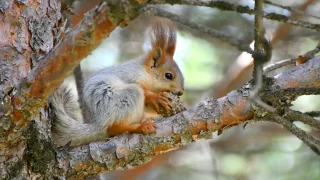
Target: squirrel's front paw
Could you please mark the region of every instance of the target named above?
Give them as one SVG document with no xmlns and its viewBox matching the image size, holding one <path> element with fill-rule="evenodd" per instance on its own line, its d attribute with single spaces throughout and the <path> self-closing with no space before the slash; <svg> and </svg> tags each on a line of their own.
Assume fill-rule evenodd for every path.
<svg viewBox="0 0 320 180">
<path fill-rule="evenodd" d="M 150 104 L 153 105 L 153 106 L 158 113 L 160 110 L 160 105 L 167 111 L 169 111 L 171 108 L 171 103 L 167 96 L 166 95 L 162 93 L 163 94 L 152 93 L 154 92 L 149 92 L 145 94 L 146 104 Z"/>
<path fill-rule="evenodd" d="M 143 134 L 150 134 L 155 132 L 156 130 L 154 122 L 152 118 L 146 118 L 142 120 L 141 123 L 140 129 Z"/>
</svg>

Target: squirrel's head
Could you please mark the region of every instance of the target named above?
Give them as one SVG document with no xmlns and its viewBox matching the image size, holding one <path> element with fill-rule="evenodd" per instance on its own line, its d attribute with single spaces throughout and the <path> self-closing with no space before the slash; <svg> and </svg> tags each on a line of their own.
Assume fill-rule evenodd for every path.
<svg viewBox="0 0 320 180">
<path fill-rule="evenodd" d="M 182 95 L 184 91 L 184 79 L 182 74 L 178 66 L 171 56 L 166 55 L 168 56 L 162 57 L 165 55 L 164 54 L 162 50 L 163 49 L 157 48 L 152 52 L 152 56 L 148 58 L 148 59 L 145 64 L 146 68 L 147 71 L 150 76 L 149 87 L 153 87 L 150 89 L 155 92 L 156 91 L 158 92 L 167 91 L 177 95 Z"/>
<path fill-rule="evenodd" d="M 184 79 L 182 74 L 179 68 L 173 58 L 175 50 L 176 42 L 176 28 L 173 22 L 168 20 L 162 19 L 157 19 L 153 24 L 151 38 L 152 48 L 149 52 L 144 64 L 147 71 L 150 76 L 148 83 L 153 83 L 148 86 L 153 87 L 153 91 L 167 91 L 177 95 L 182 95 L 184 91 Z"/>
</svg>

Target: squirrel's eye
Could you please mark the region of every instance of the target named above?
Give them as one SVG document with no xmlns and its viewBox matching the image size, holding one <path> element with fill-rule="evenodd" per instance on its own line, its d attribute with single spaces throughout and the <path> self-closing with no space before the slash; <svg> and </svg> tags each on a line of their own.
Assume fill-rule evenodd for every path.
<svg viewBox="0 0 320 180">
<path fill-rule="evenodd" d="M 173 79 L 173 75 L 170 73 L 165 73 L 166 80 L 167 79 L 172 80 Z"/>
</svg>

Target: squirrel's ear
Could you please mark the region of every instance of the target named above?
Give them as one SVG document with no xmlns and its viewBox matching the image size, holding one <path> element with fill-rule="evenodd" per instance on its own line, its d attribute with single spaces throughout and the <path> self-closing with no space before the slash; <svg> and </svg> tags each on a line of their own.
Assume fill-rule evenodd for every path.
<svg viewBox="0 0 320 180">
<path fill-rule="evenodd" d="M 169 56 L 173 57 L 174 55 L 175 50 L 176 46 L 176 38 L 177 38 L 175 26 L 174 27 L 173 25 L 169 27 L 172 28 L 169 32 L 167 45 L 166 54 Z"/>
<path fill-rule="evenodd" d="M 165 62 L 162 62 L 164 58 L 161 56 L 163 56 L 162 53 L 162 49 L 158 47 L 157 48 L 153 50 L 152 54 L 152 58 L 151 60 L 152 62 L 151 67 L 155 67 L 156 68 L 162 65 Z"/>
</svg>

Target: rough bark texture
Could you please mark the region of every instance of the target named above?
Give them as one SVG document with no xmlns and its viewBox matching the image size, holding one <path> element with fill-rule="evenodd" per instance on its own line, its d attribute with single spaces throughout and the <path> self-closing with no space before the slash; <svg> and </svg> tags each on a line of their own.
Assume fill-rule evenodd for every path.
<svg viewBox="0 0 320 180">
<path fill-rule="evenodd" d="M 110 1 L 101 4 L 85 15 L 83 20 L 75 27 L 68 31 L 60 11 L 61 5 L 59 0 L 29 1 L 11 1 L 0 3 L 0 18 L 4 21 L 0 22 L 1 31 L 0 41 L 1 45 L 0 78 L 1 83 L 0 88 L 2 102 L 0 108 L 1 126 L 0 133 L 0 176 L 8 178 L 33 177 L 38 173 L 49 177 L 59 176 L 54 164 L 55 153 L 50 138 L 50 123 L 48 123 L 47 108 L 42 108 L 45 104 L 48 96 L 55 90 L 80 62 L 84 58 L 95 48 L 100 44 L 103 39 L 111 33 L 114 28 L 126 25 L 131 19 L 136 17 L 138 10 L 133 8 L 139 7 L 137 3 Z"/>
<path fill-rule="evenodd" d="M 34 112 L 33 121 L 26 129 L 26 122 L 30 122 L 31 118 L 25 119 L 26 114 L 31 114 L 26 108 L 33 106 L 33 101 L 19 97 L 15 98 L 14 95 L 16 90 L 12 91 L 12 87 L 14 87 L 25 78 L 29 76 L 29 72 L 40 62 L 42 57 L 49 53 L 55 44 L 54 39 L 57 35 L 61 26 L 62 16 L 60 10 L 60 2 L 55 0 L 45 0 L 40 2 L 35 0 L 23 1 L 16 1 L 10 0 L 0 4 L 1 13 L 0 14 L 0 60 L 0 93 L 0 99 L 6 99 L 0 110 L 0 177 L 10 179 L 16 178 L 21 179 L 28 177 L 33 177 L 37 174 L 42 174 L 44 177 L 50 174 L 47 170 L 54 167 L 55 159 L 55 154 L 50 139 L 50 123 L 48 123 L 48 111 L 43 107 L 40 112 Z"/>
<path fill-rule="evenodd" d="M 194 108 L 157 122 L 157 133 L 153 135 L 124 134 L 104 142 L 94 143 L 74 149 L 69 153 L 63 150 L 55 150 L 50 138 L 50 124 L 48 114 L 48 107 L 45 106 L 48 96 L 54 91 L 79 63 L 86 56 L 107 36 L 118 26 L 124 26 L 137 16 L 146 1 L 140 0 L 108 0 L 90 11 L 76 27 L 68 29 L 61 13 L 61 7 L 60 0 L 1 0 L 0 5 L 0 117 L 0 177 L 6 179 L 45 178 L 43 179 L 66 177 L 77 179 L 88 177 L 103 171 L 139 165 L 147 161 L 153 156 L 164 151 L 181 146 L 200 138 L 211 138 L 212 131 L 219 131 L 253 118 L 262 118 L 267 112 L 255 107 L 243 113 L 247 103 L 250 85 L 238 91 L 233 91 L 226 96 L 217 100 L 207 99 Z M 305 87 L 320 88 L 319 64 L 320 58 L 318 57 L 307 63 L 267 81 L 268 84 L 262 94 L 272 105 L 276 105 L 277 99 L 267 98 L 269 92 L 276 94 L 279 90 L 287 88 Z"/>
</svg>

